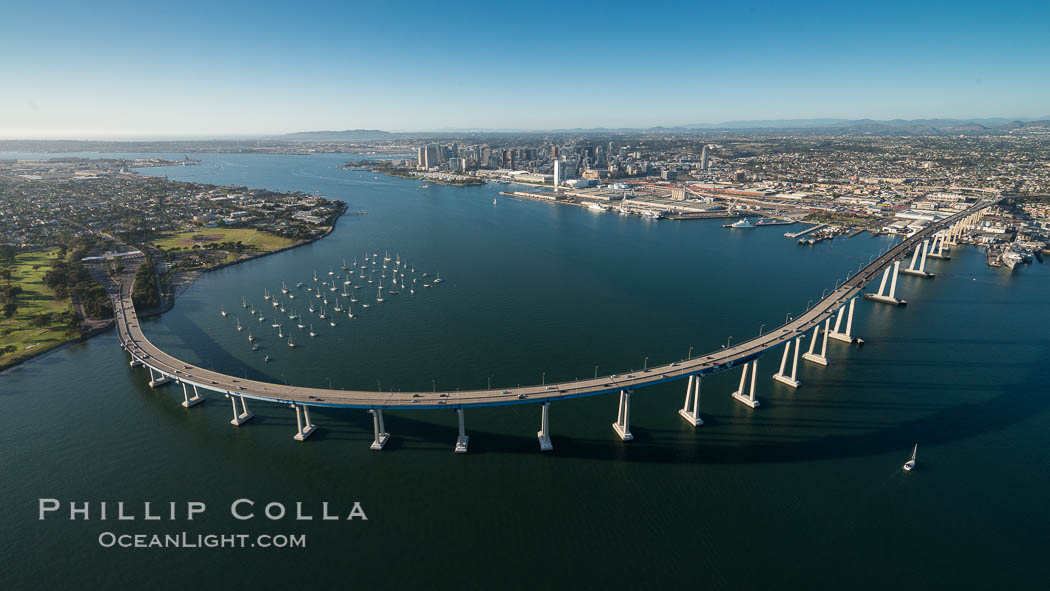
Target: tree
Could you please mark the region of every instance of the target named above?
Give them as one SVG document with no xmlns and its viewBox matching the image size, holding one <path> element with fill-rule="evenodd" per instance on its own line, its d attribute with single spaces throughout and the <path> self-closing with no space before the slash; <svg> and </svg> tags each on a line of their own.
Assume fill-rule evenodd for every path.
<svg viewBox="0 0 1050 591">
<path fill-rule="evenodd" d="M 5 303 L 3 307 L 3 312 L 5 317 L 9 318 L 13 317 L 17 310 L 17 303 L 13 300 Z"/>
</svg>

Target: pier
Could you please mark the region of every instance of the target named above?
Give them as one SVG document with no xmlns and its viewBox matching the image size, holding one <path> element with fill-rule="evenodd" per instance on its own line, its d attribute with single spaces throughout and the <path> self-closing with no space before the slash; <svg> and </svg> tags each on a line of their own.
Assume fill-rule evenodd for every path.
<svg viewBox="0 0 1050 591">
<path fill-rule="evenodd" d="M 809 233 L 816 231 L 828 226 L 828 224 L 819 224 L 801 231 L 793 233 L 785 233 L 784 236 L 790 238 L 798 238 Z"/>
</svg>

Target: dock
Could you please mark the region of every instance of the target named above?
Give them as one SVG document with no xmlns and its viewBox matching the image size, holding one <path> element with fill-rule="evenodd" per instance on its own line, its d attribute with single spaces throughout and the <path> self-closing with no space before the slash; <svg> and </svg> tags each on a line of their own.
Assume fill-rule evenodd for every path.
<svg viewBox="0 0 1050 591">
<path fill-rule="evenodd" d="M 797 238 L 809 233 L 813 232 L 828 226 L 828 224 L 818 224 L 802 231 L 794 233 L 785 233 L 784 236 L 790 238 Z"/>
</svg>

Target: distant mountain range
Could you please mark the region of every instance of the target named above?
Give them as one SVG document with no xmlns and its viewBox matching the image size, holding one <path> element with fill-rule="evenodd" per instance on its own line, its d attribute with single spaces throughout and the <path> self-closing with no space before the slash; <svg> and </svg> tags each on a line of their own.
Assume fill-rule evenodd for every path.
<svg viewBox="0 0 1050 591">
<path fill-rule="evenodd" d="M 382 130 L 361 129 L 332 131 L 311 131 L 290 133 L 272 137 L 278 139 L 290 141 L 319 142 L 336 142 L 369 141 L 388 139 L 400 134 L 396 134 Z"/>
<path fill-rule="evenodd" d="M 814 119 L 758 120 L 732 121 L 716 124 L 696 124 L 681 126 L 685 129 L 722 130 L 757 130 L 761 129 L 798 130 L 807 130 L 811 132 L 850 133 L 878 133 L 932 135 L 951 133 L 1007 131 L 1022 128 L 1050 128 L 1050 116 L 1042 119 L 1025 121 L 1017 119 L 999 118 L 955 119 L 920 119 L 910 120 L 898 119 L 886 120 L 858 119 L 854 120 L 828 118 Z"/>
<path fill-rule="evenodd" d="M 940 118 L 907 120 L 903 119 L 884 120 L 825 118 L 757 120 L 746 120 L 641 128 L 567 128 L 543 130 L 476 128 L 447 128 L 427 131 L 393 132 L 372 129 L 330 130 L 299 132 L 267 137 L 273 140 L 311 142 L 360 142 L 399 138 L 453 136 L 463 134 L 598 133 L 650 132 L 689 133 L 726 131 L 741 132 L 763 132 L 780 131 L 810 134 L 846 135 L 851 134 L 886 135 L 920 135 L 991 134 L 1026 128 L 1050 129 L 1050 116 L 1035 120 L 1001 118 L 949 119 Z"/>
</svg>

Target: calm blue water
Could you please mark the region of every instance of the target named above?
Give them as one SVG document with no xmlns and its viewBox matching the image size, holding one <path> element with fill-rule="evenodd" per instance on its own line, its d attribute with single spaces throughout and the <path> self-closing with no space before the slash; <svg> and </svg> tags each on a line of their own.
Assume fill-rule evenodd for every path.
<svg viewBox="0 0 1050 591">
<path fill-rule="evenodd" d="M 685 385 L 676 383 L 639 391 L 632 399 L 632 443 L 621 443 L 611 431 L 618 401 L 608 396 L 552 405 L 553 454 L 537 451 L 538 406 L 467 410 L 470 454 L 454 456 L 455 415 L 447 411 L 387 413 L 391 441 L 382 453 L 370 452 L 371 418 L 362 411 L 315 411 L 319 430 L 307 443 L 294 442 L 295 418 L 290 408 L 255 403 L 256 420 L 240 429 L 228 425 L 229 406 L 218 397 L 187 411 L 172 387 L 151 391 L 109 334 L 41 358 L 0 376 L 0 483 L 3 562 L 14 588 L 70 586 L 75 579 L 164 588 L 241 584 L 400 585 L 430 588 L 697 584 L 714 588 L 947 587 L 1045 587 L 1050 462 L 1047 401 L 1050 355 L 1047 267 L 1036 263 L 1011 273 L 986 267 L 981 252 L 962 247 L 951 261 L 932 261 L 933 281 L 901 276 L 898 291 L 911 303 L 903 310 L 859 302 L 854 331 L 868 342 L 862 349 L 832 342 L 827 369 L 803 363 L 797 392 L 772 382 L 779 350 L 761 360 L 757 411 L 730 400 L 738 372 L 705 379 L 701 407 L 706 425 L 694 430 L 677 417 Z M 715 221 L 655 221 L 498 196 L 498 187 L 455 188 L 338 169 L 348 156 L 200 155 L 202 166 L 143 170 L 181 180 L 322 193 L 366 214 L 341 218 L 334 234 L 314 244 L 203 275 L 166 315 L 143 323 L 149 338 L 180 358 L 232 373 L 302 385 L 395 389 L 453 389 L 557 381 L 626 370 L 711 350 L 782 322 L 892 241 L 866 235 L 800 248 L 777 227 L 731 232 Z M 242 295 L 273 317 L 261 294 L 370 252 L 388 251 L 446 279 L 440 287 L 402 295 L 327 327 L 313 340 L 286 324 L 300 346 L 292 351 L 239 307 Z M 206 520 L 158 524 L 35 520 L 39 496 L 74 500 L 207 501 Z M 98 547 L 99 531 L 185 531 L 200 533 L 307 533 L 307 550 L 123 550 Z M 339 505 L 360 500 L 368 522 L 235 521 L 225 509 L 237 497 Z M 232 324 L 234 314 L 260 338 L 255 354 Z M 919 469 L 906 475 L 899 467 L 918 441 Z"/>
</svg>

